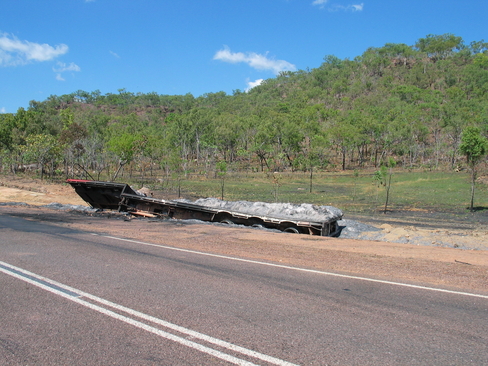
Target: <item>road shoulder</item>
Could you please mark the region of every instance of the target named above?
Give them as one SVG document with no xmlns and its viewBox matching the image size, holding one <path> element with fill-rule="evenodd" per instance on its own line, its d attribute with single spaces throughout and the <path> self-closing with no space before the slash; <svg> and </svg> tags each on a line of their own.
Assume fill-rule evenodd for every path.
<svg viewBox="0 0 488 366">
<path fill-rule="evenodd" d="M 10 215 L 73 229 L 137 240 L 146 242 L 250 259 L 260 260 L 326 271 L 393 281 L 401 281 L 419 285 L 438 286 L 448 289 L 488 294 L 488 251 L 478 250 L 470 250 L 364 240 L 343 239 L 270 232 L 258 229 L 174 220 L 131 219 L 116 213 L 107 213 L 99 214 L 54 210 L 37 206 L 0 206 L 0 215 Z"/>
</svg>

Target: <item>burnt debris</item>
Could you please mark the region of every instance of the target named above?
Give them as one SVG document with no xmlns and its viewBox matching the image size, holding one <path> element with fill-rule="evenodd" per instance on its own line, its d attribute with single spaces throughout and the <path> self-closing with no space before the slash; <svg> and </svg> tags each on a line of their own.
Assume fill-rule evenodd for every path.
<svg viewBox="0 0 488 366">
<path fill-rule="evenodd" d="M 344 215 L 340 209 L 330 206 L 320 206 L 309 204 L 271 203 L 242 201 L 231 202 L 210 198 L 200 199 L 194 202 L 186 200 L 166 200 L 149 197 L 131 188 L 128 184 L 108 182 L 69 179 L 67 181 L 75 190 L 81 198 L 94 208 L 107 210 L 116 210 L 138 216 L 183 219 L 195 219 L 206 221 L 260 227 L 279 230 L 285 232 L 325 236 L 337 236 L 341 233 L 338 222 Z"/>
</svg>

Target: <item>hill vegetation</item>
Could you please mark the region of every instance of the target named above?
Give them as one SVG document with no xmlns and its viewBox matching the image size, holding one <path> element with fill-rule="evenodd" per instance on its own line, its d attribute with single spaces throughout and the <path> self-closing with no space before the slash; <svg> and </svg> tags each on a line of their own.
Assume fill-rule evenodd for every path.
<svg viewBox="0 0 488 366">
<path fill-rule="evenodd" d="M 33 167 L 50 176 L 99 178 L 103 176 L 115 181 L 122 171 L 145 176 L 158 175 L 179 177 L 190 172 L 223 176 L 226 171 L 273 171 L 287 172 L 306 171 L 379 169 L 382 165 L 404 168 L 453 169 L 466 164 L 460 149 L 462 132 L 469 126 L 485 137 L 488 132 L 488 43 L 482 41 L 466 44 L 462 38 L 451 34 L 427 36 L 418 40 L 415 45 L 387 44 L 379 48 L 370 48 L 353 60 L 328 55 L 318 68 L 282 73 L 247 91 L 236 90 L 230 95 L 224 92 L 208 93 L 198 97 L 191 95 L 160 95 L 156 93 L 133 93 L 121 88 L 117 94 L 81 91 L 59 96 L 53 95 L 43 101 L 31 101 L 27 109 L 19 108 L 16 114 L 0 114 L 0 150 L 1 166 L 4 171 L 17 172 Z"/>
</svg>

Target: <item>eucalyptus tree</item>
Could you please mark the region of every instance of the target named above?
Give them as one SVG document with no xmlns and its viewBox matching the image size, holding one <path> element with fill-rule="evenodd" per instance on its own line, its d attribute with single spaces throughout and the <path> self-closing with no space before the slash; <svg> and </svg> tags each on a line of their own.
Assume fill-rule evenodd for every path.
<svg viewBox="0 0 488 366">
<path fill-rule="evenodd" d="M 239 126 L 241 130 L 239 137 L 237 154 L 239 157 L 243 157 L 247 160 L 244 165 L 246 169 L 252 168 L 252 162 L 254 154 L 253 148 L 257 133 L 258 133 L 258 126 L 260 125 L 261 121 L 258 115 L 250 113 L 245 113 L 240 115 L 236 121 Z"/>
<path fill-rule="evenodd" d="M 127 132 L 121 132 L 123 133 L 112 135 L 112 136 L 107 143 L 107 150 L 115 155 L 118 161 L 118 165 L 117 169 L 112 178 L 113 181 L 115 181 L 123 167 L 127 164 L 131 163 L 134 159 L 136 155 L 141 149 L 143 146 L 144 137 L 139 134 L 135 134 Z"/>
<path fill-rule="evenodd" d="M 88 133 L 85 127 L 75 122 L 73 113 L 68 109 L 62 111 L 61 116 L 63 117 L 64 121 L 62 130 L 58 136 L 60 147 L 64 152 L 63 157 L 65 168 L 66 177 L 75 173 L 75 164 L 82 169 L 87 175 L 87 168 L 88 168 L 82 158 L 85 153 L 85 148 L 86 138 L 88 137 Z"/>
<path fill-rule="evenodd" d="M 225 179 L 227 171 L 227 163 L 224 161 L 218 161 L 216 165 L 216 169 L 217 174 L 220 179 L 221 191 L 221 200 L 225 200 L 224 199 Z"/>
<path fill-rule="evenodd" d="M 270 167 L 268 159 L 273 155 L 273 141 L 275 136 L 271 133 L 272 129 L 269 121 L 266 121 L 257 126 L 257 130 L 251 145 L 250 150 L 255 153 L 258 158 L 260 163 L 261 171 L 264 171 L 265 166 L 269 171 Z"/>
<path fill-rule="evenodd" d="M 215 118 L 215 109 L 199 107 L 193 109 L 188 113 L 184 114 L 182 122 L 188 135 L 183 137 L 189 142 L 188 147 L 198 163 L 201 159 L 203 155 L 206 158 L 210 155 L 206 154 L 202 154 L 202 149 L 210 145 L 209 141 L 212 137 L 212 132 L 210 128 L 213 118 Z M 190 159 L 190 156 L 186 157 Z"/>
<path fill-rule="evenodd" d="M 305 137 L 303 132 L 304 126 L 300 117 L 300 112 L 297 110 L 291 110 L 284 113 L 276 113 L 269 116 L 273 119 L 274 131 L 274 137 L 276 140 L 277 155 L 282 157 L 286 160 L 283 164 L 293 168 L 293 161 L 298 155 L 302 153 L 302 144 Z"/>
<path fill-rule="evenodd" d="M 169 149 L 172 151 L 177 151 L 181 154 L 181 158 L 188 160 L 191 154 L 191 147 L 193 146 L 194 138 L 191 127 L 186 115 L 172 114 L 166 119 L 166 128 L 168 133 L 168 137 Z"/>
<path fill-rule="evenodd" d="M 332 145 L 335 145 L 341 157 L 341 169 L 346 171 L 348 153 L 354 150 L 360 139 L 360 130 L 358 126 L 359 125 L 355 119 L 358 115 L 348 112 L 342 112 L 339 116 L 334 119 L 328 132 Z"/>
<path fill-rule="evenodd" d="M 464 88 L 469 98 L 486 98 L 488 95 L 488 54 L 482 53 L 483 54 L 478 54 L 473 58 L 473 62 L 462 70 L 461 74 L 463 77 L 465 83 Z"/>
<path fill-rule="evenodd" d="M 212 121 L 210 129 L 212 140 L 224 161 L 233 162 L 237 155 L 238 144 L 241 139 L 242 134 L 244 133 L 241 121 L 236 115 L 226 112 L 224 112 L 217 116 Z"/>
<path fill-rule="evenodd" d="M 451 169 L 453 170 L 459 157 L 459 146 L 461 142 L 461 138 L 462 132 L 465 127 L 467 122 L 473 122 L 470 117 L 469 109 L 466 108 L 467 93 L 456 85 L 447 90 L 446 95 L 446 102 L 440 105 L 441 120 L 443 132 L 447 141 L 447 149 L 445 152 L 447 153 Z"/>
<path fill-rule="evenodd" d="M 454 51 L 460 49 L 463 45 L 463 41 L 462 37 L 459 37 L 449 33 L 441 35 L 437 35 L 429 34 L 424 38 L 420 38 L 414 46 L 421 52 L 423 52 L 435 62 L 436 61 L 447 58 L 447 57 L 453 55 Z"/>
<path fill-rule="evenodd" d="M 382 49 L 372 47 L 366 50 L 360 57 L 356 58 L 358 62 L 365 66 L 365 69 L 370 76 L 381 77 L 383 74 L 385 68 L 389 66 L 392 62 L 390 58 L 386 56 Z"/>
<path fill-rule="evenodd" d="M 182 197 L 181 196 L 181 182 L 183 178 L 187 176 L 187 160 L 181 157 L 184 155 L 180 152 L 181 147 L 170 150 L 167 155 L 164 163 L 166 164 L 167 168 L 167 177 L 171 176 L 175 178 L 177 186 L 177 190 L 178 198 Z"/>
<path fill-rule="evenodd" d="M 386 106 L 376 98 L 374 98 L 363 101 L 361 106 L 357 106 L 362 116 L 360 127 L 361 141 L 358 146 L 359 160 L 359 166 L 361 166 L 369 159 L 375 168 L 379 165 L 380 155 L 383 152 L 385 144 L 385 138 L 388 128 L 388 121 L 386 117 L 388 114 L 388 106 Z"/>
<path fill-rule="evenodd" d="M 26 110 L 20 107 L 15 114 L 0 114 L 0 150 L 4 148 L 4 156 L 8 154 L 8 160 L 12 165 L 14 173 L 16 171 L 15 167 L 18 165 L 22 165 L 28 157 L 23 154 L 23 150 L 27 144 L 27 140 L 30 135 L 40 135 L 46 133 L 45 129 L 42 123 L 41 116 L 42 118 L 41 112 L 33 110 Z"/>
<path fill-rule="evenodd" d="M 12 134 L 16 123 L 14 115 L 10 113 L 6 113 L 4 114 L 0 114 L 0 150 L 3 149 L 10 150 L 12 147 L 13 138 Z"/>
<path fill-rule="evenodd" d="M 301 115 L 302 120 L 300 132 L 304 136 L 300 143 L 301 147 L 301 153 L 296 160 L 295 166 L 310 171 L 310 190 L 312 190 L 313 178 L 313 169 L 320 167 L 325 167 L 329 162 L 329 155 L 330 145 L 327 132 L 323 122 L 326 117 L 327 113 L 326 109 L 322 105 L 314 104 L 304 109 Z"/>
<path fill-rule="evenodd" d="M 393 64 L 397 66 L 400 65 L 406 68 L 410 64 L 415 62 L 416 55 L 416 51 L 412 47 L 407 45 L 403 43 L 386 43 L 382 48 L 378 49 L 378 53 L 383 56 L 387 57 L 391 59 Z"/>
<path fill-rule="evenodd" d="M 24 157 L 27 161 L 36 163 L 40 172 L 41 179 L 43 179 L 46 168 L 49 167 L 49 175 L 52 177 L 55 168 L 58 161 L 61 157 L 61 149 L 57 139 L 54 136 L 46 134 L 32 134 L 26 137 L 26 145 L 19 147 Z"/>
<path fill-rule="evenodd" d="M 35 111 L 30 110 L 26 110 L 22 107 L 17 110 L 14 118 L 15 120 L 15 126 L 12 131 L 12 137 L 15 144 L 21 145 L 25 144 L 25 138 L 31 134 L 41 134 L 45 132 L 44 126 L 42 124 L 39 118 L 39 113 Z"/>
<path fill-rule="evenodd" d="M 488 139 L 482 135 L 480 129 L 477 127 L 470 126 L 465 128 L 462 134 L 461 141 L 459 148 L 460 152 L 466 157 L 466 161 L 471 171 L 471 190 L 470 211 L 474 212 L 474 199 L 476 180 L 478 171 L 477 170 L 477 166 L 488 151 Z"/>
<path fill-rule="evenodd" d="M 0 171 L 8 167 L 13 167 L 14 160 L 13 148 L 14 150 L 13 139 L 12 135 L 15 124 L 15 119 L 14 115 L 9 113 L 10 114 L 0 114 Z"/>
<path fill-rule="evenodd" d="M 403 165 L 411 167 L 418 163 L 419 158 L 425 150 L 427 139 L 429 132 L 428 125 L 422 109 L 419 105 L 406 104 L 400 102 L 392 112 L 392 118 L 388 126 L 389 138 L 389 144 L 391 148 L 389 153 L 402 157 Z M 438 160 L 436 158 L 436 167 Z"/>
</svg>

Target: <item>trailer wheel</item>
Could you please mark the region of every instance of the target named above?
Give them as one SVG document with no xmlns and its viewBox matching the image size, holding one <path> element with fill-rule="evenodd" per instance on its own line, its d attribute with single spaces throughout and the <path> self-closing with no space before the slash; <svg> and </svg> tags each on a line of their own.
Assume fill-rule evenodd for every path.
<svg viewBox="0 0 488 366">
<path fill-rule="evenodd" d="M 295 227 L 291 226 L 293 227 L 289 227 L 283 230 L 285 232 L 291 233 L 295 233 L 298 234 L 299 232 L 299 230 Z"/>
<path fill-rule="evenodd" d="M 223 220 L 220 222 L 224 224 L 230 225 L 234 224 L 231 220 L 227 219 Z"/>
</svg>

